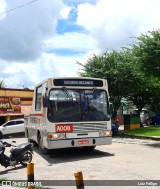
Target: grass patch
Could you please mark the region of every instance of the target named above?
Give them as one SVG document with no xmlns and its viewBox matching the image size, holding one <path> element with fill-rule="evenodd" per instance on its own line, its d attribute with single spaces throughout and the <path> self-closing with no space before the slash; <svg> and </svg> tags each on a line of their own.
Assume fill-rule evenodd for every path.
<svg viewBox="0 0 160 189">
<path fill-rule="evenodd" d="M 2 183 L 2 181 L 6 181 L 6 178 L 0 178 L 0 183 Z"/>
<path fill-rule="evenodd" d="M 2 184 L 2 182 L 8 180 L 5 178 L 0 178 L 0 187 Z"/>
<path fill-rule="evenodd" d="M 143 127 L 138 129 L 134 129 L 125 131 L 125 133 L 131 135 L 146 136 L 155 136 L 160 137 L 160 125 L 155 125 L 157 126 L 153 125 L 155 126 Z"/>
</svg>

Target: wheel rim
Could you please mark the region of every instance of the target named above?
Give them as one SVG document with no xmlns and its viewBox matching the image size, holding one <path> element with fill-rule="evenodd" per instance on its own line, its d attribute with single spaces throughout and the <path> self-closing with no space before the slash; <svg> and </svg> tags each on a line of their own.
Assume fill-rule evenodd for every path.
<svg viewBox="0 0 160 189">
<path fill-rule="evenodd" d="M 22 162 L 25 163 L 23 164 L 30 163 L 32 159 L 32 157 L 31 153 L 27 152 L 26 155 L 25 153 L 22 159 Z"/>
</svg>

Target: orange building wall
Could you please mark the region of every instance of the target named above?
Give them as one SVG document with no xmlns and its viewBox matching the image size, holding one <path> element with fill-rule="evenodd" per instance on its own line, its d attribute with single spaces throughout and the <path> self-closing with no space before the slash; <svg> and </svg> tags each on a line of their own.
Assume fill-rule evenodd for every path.
<svg viewBox="0 0 160 189">
<path fill-rule="evenodd" d="M 0 88 L 0 97 L 17 97 L 21 99 L 21 113 L 19 114 L 9 114 L 11 113 L 4 114 L 0 114 L 0 125 L 10 120 L 24 117 L 24 116 L 28 110 L 26 109 L 31 109 L 32 102 L 34 91 L 34 90 L 19 89 L 5 88 Z"/>
<path fill-rule="evenodd" d="M 2 89 L 0 89 L 0 98 L 1 96 L 8 97 L 20 97 L 21 99 L 21 105 L 31 105 L 32 103 L 32 101 L 34 90 L 17 89 L 4 88 Z"/>
</svg>

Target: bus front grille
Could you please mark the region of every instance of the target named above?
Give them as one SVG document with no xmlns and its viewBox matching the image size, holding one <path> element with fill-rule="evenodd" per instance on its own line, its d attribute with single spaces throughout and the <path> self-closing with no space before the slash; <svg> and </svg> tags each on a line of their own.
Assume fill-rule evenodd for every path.
<svg viewBox="0 0 160 189">
<path fill-rule="evenodd" d="M 92 132 L 102 130 L 107 130 L 107 123 L 77 123 L 79 124 L 75 123 L 77 124 L 73 124 L 73 132 Z"/>
</svg>

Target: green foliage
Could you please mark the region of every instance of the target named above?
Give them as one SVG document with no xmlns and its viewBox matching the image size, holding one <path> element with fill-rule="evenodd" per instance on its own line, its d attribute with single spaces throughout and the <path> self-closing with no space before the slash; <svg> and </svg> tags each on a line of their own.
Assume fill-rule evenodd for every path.
<svg viewBox="0 0 160 189">
<path fill-rule="evenodd" d="M 2 178 L 1 176 L 0 180 L 0 184 L 2 184 L 3 181 L 6 181 L 6 178 Z"/>
<path fill-rule="evenodd" d="M 94 54 L 92 58 L 88 59 L 87 63 L 85 64 L 77 63 L 83 67 L 83 72 L 80 72 L 81 76 L 107 79 L 108 81 L 109 88 L 110 100 L 112 103 L 113 110 L 112 114 L 114 118 L 117 114 L 117 111 L 121 104 L 121 101 L 122 97 L 126 97 L 132 95 L 130 94 L 135 94 L 135 92 L 139 92 L 139 91 L 146 83 L 145 81 L 143 72 L 140 71 L 139 66 L 136 59 L 133 55 L 131 51 L 127 50 L 120 51 L 116 51 L 112 50 L 114 51 L 107 51 L 98 55 Z"/>
<path fill-rule="evenodd" d="M 157 92 L 152 94 L 152 98 L 150 98 L 150 100 L 145 104 L 149 107 L 148 108 L 152 110 L 156 113 L 160 113 L 160 96 Z"/>
<path fill-rule="evenodd" d="M 132 50 L 137 58 L 138 58 L 142 66 L 142 67 L 147 74 L 153 76 L 159 76 L 160 70 L 160 31 L 159 29 L 157 30 L 149 31 L 145 34 L 141 34 L 141 36 L 137 37 L 137 41 L 138 40 L 135 44 L 132 44 L 133 49 Z"/>
<path fill-rule="evenodd" d="M 156 126 L 145 127 L 137 129 L 134 129 L 130 130 L 124 132 L 127 134 L 133 135 L 144 136 L 160 136 L 160 125 L 156 125 Z"/>
<path fill-rule="evenodd" d="M 160 101 L 159 97 L 160 89 L 160 81 L 159 77 L 160 71 L 160 31 L 159 29 L 157 30 L 149 31 L 145 34 L 141 34 L 141 36 L 137 37 L 137 42 L 134 44 L 132 44 L 132 51 L 133 53 L 137 58 L 141 67 L 141 70 L 145 73 L 146 77 L 146 83 L 148 83 L 148 88 L 147 86 L 148 91 L 149 99 L 144 103 L 148 106 L 153 110 L 156 112 L 160 112 Z"/>
<path fill-rule="evenodd" d="M 117 110 L 121 104 L 121 98 L 125 97 L 134 105 L 140 110 L 146 105 L 151 107 L 153 111 L 155 110 L 160 112 L 160 101 L 159 97 L 160 89 L 160 81 L 159 77 L 160 69 L 160 30 L 155 30 L 141 35 L 135 39 L 137 39 L 136 43 L 131 44 L 131 49 L 124 48 L 120 51 L 113 50 L 104 52 L 97 55 L 93 54 L 93 56 L 87 60 L 86 64 L 78 63 L 82 68 L 80 75 L 84 77 L 88 77 L 103 78 L 108 80 L 110 99 L 112 103 L 113 109 L 113 115 L 116 115 Z"/>
</svg>

